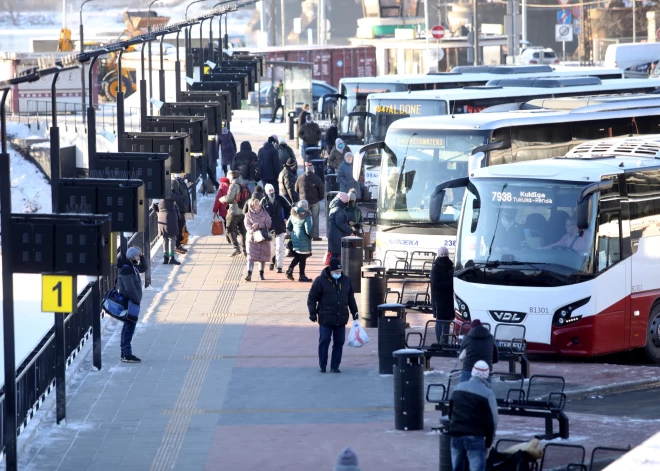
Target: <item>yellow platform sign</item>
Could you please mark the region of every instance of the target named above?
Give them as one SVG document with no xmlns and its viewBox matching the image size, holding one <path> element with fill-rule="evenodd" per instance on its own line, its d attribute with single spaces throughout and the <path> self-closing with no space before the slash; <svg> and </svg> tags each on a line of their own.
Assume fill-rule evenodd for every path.
<svg viewBox="0 0 660 471">
<path fill-rule="evenodd" d="M 76 278 L 70 275 L 44 275 L 42 277 L 42 312 L 66 313 L 70 313 L 75 311 L 77 307 Z"/>
</svg>

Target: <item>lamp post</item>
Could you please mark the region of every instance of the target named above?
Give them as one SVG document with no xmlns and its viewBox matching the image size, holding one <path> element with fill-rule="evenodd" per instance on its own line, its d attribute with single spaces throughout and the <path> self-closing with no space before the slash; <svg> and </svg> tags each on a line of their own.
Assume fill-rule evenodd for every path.
<svg viewBox="0 0 660 471">
<path fill-rule="evenodd" d="M 80 44 L 80 54 L 84 53 L 84 32 L 82 11 L 85 4 L 95 0 L 85 0 L 81 5 L 79 10 L 80 26 L 79 24 Z M 83 122 L 84 126 L 86 123 L 86 115 L 85 111 L 86 105 L 85 82 L 85 72 L 84 65 L 81 69 L 81 79 L 82 103 L 83 113 L 82 111 Z M 92 87 L 92 82 L 90 82 L 89 86 Z"/>
<path fill-rule="evenodd" d="M 153 94 L 152 66 L 152 58 L 151 41 L 149 41 L 148 46 L 148 51 L 149 77 L 149 92 L 150 98 Z M 148 33 L 151 33 L 151 8 L 153 4 L 161 0 L 152 0 L 148 7 L 148 12 L 147 10 L 148 18 L 147 16 L 148 24 Z M 153 115 L 153 105 L 150 101 L 150 114 Z"/>
</svg>

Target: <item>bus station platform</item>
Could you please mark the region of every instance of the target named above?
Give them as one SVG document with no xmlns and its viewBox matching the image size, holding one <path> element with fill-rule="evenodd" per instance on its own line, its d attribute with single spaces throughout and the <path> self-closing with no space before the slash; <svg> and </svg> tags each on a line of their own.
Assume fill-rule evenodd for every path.
<svg viewBox="0 0 660 471">
<path fill-rule="evenodd" d="M 144 291 L 143 309 L 133 342 L 133 353 L 143 360 L 140 364 L 120 363 L 120 323 L 107 317 L 103 322 L 103 369 L 95 371 L 89 354 L 80 358 L 70 367 L 66 424 L 55 425 L 52 395 L 19 438 L 19 469 L 40 470 L 271 470 L 331 470 L 340 451 L 347 445 L 356 450 L 362 470 L 438 470 L 438 435 L 432 431 L 441 416 L 426 403 L 425 430 L 413 432 L 394 431 L 393 376 L 378 375 L 377 329 L 367 329 L 371 342 L 361 349 L 345 346 L 341 374 L 319 373 L 317 357 L 318 327 L 308 319 L 306 299 L 311 284 L 287 280 L 284 275 L 266 270 L 264 281 L 245 282 L 245 257 L 228 257 L 231 249 L 223 236 L 210 236 L 213 196 L 200 197 L 198 215 L 188 224 L 191 235 L 188 254 L 179 256 L 181 266 L 161 265 L 161 252 L 157 250 L 152 261 L 152 286 Z M 531 372 L 566 376 L 568 390 L 596 396 L 614 383 L 646 384 L 657 379 L 658 368 L 650 366 L 626 366 L 571 362 L 534 364 Z M 654 418 L 626 421 L 604 415 L 572 414 L 570 439 L 587 447 L 637 445 L 655 433 L 660 425 Z M 497 437 L 530 439 L 543 430 L 538 421 L 502 416 Z M 323 242 L 313 242 L 313 256 L 307 262 L 307 276 L 314 278 L 320 274 L 326 249 L 325 222 L 321 216 Z M 439 382 L 457 365 L 454 359 L 434 359 L 426 383 Z M 407 318 L 411 326 L 423 326 L 429 315 L 414 313 Z M 263 143 L 252 140 L 256 151 Z"/>
</svg>

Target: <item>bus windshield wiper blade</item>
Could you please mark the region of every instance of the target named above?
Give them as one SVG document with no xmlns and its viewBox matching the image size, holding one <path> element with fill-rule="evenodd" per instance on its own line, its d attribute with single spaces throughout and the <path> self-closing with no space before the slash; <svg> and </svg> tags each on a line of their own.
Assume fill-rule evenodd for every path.
<svg viewBox="0 0 660 471">
<path fill-rule="evenodd" d="M 435 223 L 419 222 L 421 223 L 409 224 L 403 224 L 397 225 L 383 229 L 382 228 L 382 232 L 387 232 L 391 231 L 395 229 L 404 228 L 409 228 L 430 227 L 435 227 L 436 225 Z"/>
<path fill-rule="evenodd" d="M 456 276 L 459 276 L 463 274 L 467 273 L 479 268 L 495 268 L 500 265 L 500 261 L 489 261 L 485 262 L 474 262 L 469 266 L 465 267 L 460 271 L 455 273 Z"/>
<path fill-rule="evenodd" d="M 532 262 L 516 261 L 500 261 L 498 265 L 503 266 L 509 265 L 510 266 L 527 265 L 540 272 L 551 276 L 558 280 L 563 282 L 568 283 L 572 281 L 572 275 L 565 275 L 552 270 L 550 270 L 539 265 L 548 265 L 548 263 L 544 263 L 538 264 Z"/>
</svg>

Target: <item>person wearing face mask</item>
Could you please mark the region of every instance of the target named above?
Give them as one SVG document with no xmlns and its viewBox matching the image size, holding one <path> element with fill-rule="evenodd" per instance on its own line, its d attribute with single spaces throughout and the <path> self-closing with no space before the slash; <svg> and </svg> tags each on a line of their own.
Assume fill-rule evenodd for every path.
<svg viewBox="0 0 660 471">
<path fill-rule="evenodd" d="M 299 202 L 299 196 L 295 189 L 297 164 L 295 159 L 289 159 L 280 173 L 278 180 L 279 188 L 279 193 L 287 199 L 292 204 Z"/>
<path fill-rule="evenodd" d="M 142 286 L 140 274 L 146 272 L 147 268 L 146 260 L 140 249 L 136 247 L 131 247 L 127 249 L 125 256 L 118 257 L 117 267 L 119 271 L 117 276 L 118 290 L 122 297 L 129 300 L 134 304 L 139 306 L 142 298 Z M 126 320 L 122 328 L 120 345 L 121 349 L 121 361 L 129 363 L 141 363 L 140 359 L 132 354 L 132 348 L 131 343 L 135 330 L 137 319 L 134 321 Z"/>
<path fill-rule="evenodd" d="M 336 172 L 339 166 L 344 160 L 345 155 L 351 151 L 348 148 L 341 138 L 336 138 L 334 146 L 330 152 L 327 163 L 329 167 L 330 167 Z"/>
<path fill-rule="evenodd" d="M 250 283 L 255 262 L 260 262 L 260 279 L 264 280 L 265 263 L 271 259 L 270 240 L 263 240 L 259 241 L 255 237 L 255 233 L 264 230 L 268 231 L 271 227 L 271 219 L 269 215 L 263 208 L 260 200 L 251 199 L 249 202 L 249 211 L 245 218 L 245 227 L 249 244 L 247 268 L 247 275 L 244 280 Z"/>
<path fill-rule="evenodd" d="M 301 153 L 303 160 L 307 161 L 311 154 L 308 157 L 307 148 L 312 147 L 318 147 L 322 134 L 322 133 L 317 123 L 313 122 L 311 114 L 307 114 L 305 123 L 299 130 L 298 137 L 302 140 Z"/>
<path fill-rule="evenodd" d="M 286 233 L 286 221 L 291 211 L 291 205 L 281 196 L 276 194 L 274 186 L 270 184 L 265 184 L 265 196 L 262 200 L 262 205 L 271 218 L 271 235 L 273 236 L 271 242 L 271 252 L 275 253 L 271 260 L 269 269 L 273 271 L 276 263 L 277 265 L 277 273 L 282 273 L 283 266 L 285 255 L 285 245 L 284 240 Z"/>
<path fill-rule="evenodd" d="M 221 163 L 223 172 L 226 178 L 228 171 L 232 164 L 235 155 L 237 151 L 237 146 L 233 134 L 224 126 L 221 133 L 218 137 L 221 155 Z"/>
<path fill-rule="evenodd" d="M 353 232 L 348 223 L 348 218 L 345 209 L 349 201 L 349 195 L 341 191 L 330 203 L 330 212 L 328 216 L 328 226 L 327 230 L 328 246 L 328 251 L 332 257 L 340 259 L 341 254 L 341 239 L 352 234 Z"/>
<path fill-rule="evenodd" d="M 276 148 L 277 136 L 270 136 L 267 141 L 259 151 L 258 156 L 262 184 L 265 188 L 266 184 L 276 185 L 280 171 L 278 153 Z"/>
<path fill-rule="evenodd" d="M 296 158 L 295 154 L 293 150 L 287 143 L 285 137 L 279 137 L 279 144 L 277 148 L 278 153 L 279 165 L 279 171 L 281 171 L 285 166 L 288 160 L 291 159 L 295 162 Z M 296 165 L 296 171 L 297 169 L 297 163 Z"/>
<path fill-rule="evenodd" d="M 338 122 L 336 118 L 331 119 L 331 125 L 326 131 L 324 138 L 326 149 L 329 154 L 334 147 L 336 139 L 338 138 Z"/>
<path fill-rule="evenodd" d="M 313 164 L 309 163 L 305 163 L 305 173 L 298 178 L 295 184 L 295 191 L 298 193 L 301 200 L 307 200 L 313 221 L 313 228 L 312 232 L 314 241 L 321 241 L 319 226 L 320 200 L 321 202 L 325 195 L 325 189 L 323 180 L 315 173 Z"/>
<path fill-rule="evenodd" d="M 291 239 L 293 254 L 294 256 L 286 272 L 286 276 L 289 280 L 294 281 L 293 272 L 296 266 L 299 266 L 299 282 L 311 282 L 312 280 L 305 275 L 306 261 L 312 254 L 312 220 L 305 200 L 301 200 L 296 208 L 291 210 L 291 214 L 287 224 L 287 229 L 291 234 Z"/>
<path fill-rule="evenodd" d="M 346 332 L 346 326 L 349 320 L 349 311 L 355 321 L 358 317 L 358 310 L 354 294 L 354 290 L 350 278 L 342 274 L 342 267 L 338 258 L 331 258 L 329 266 L 324 268 L 320 275 L 315 279 L 309 292 L 307 302 L 310 321 L 319 323 L 319 335 L 318 356 L 320 372 L 325 373 L 328 359 L 328 351 L 331 340 L 333 344 L 330 366 L 333 373 L 342 373 L 339 369 L 341 361 Z"/>
<path fill-rule="evenodd" d="M 354 189 L 358 200 L 361 199 L 361 191 L 359 183 L 355 179 L 353 175 L 353 164 L 354 156 L 350 152 L 345 155 L 344 160 L 339 166 L 337 170 L 337 181 L 340 187 L 340 191 L 347 193 L 352 189 Z"/>
<path fill-rule="evenodd" d="M 356 234 L 362 229 L 364 221 L 361 209 L 357 205 L 357 196 L 355 190 L 351 189 L 348 193 L 349 197 L 349 202 L 345 210 L 348 218 L 348 223 L 351 228 Z"/>
<path fill-rule="evenodd" d="M 517 211 L 509 209 L 504 210 L 498 226 L 495 231 L 494 238 L 492 242 L 492 251 L 499 254 L 520 250 L 524 241 L 526 240 L 524 232 L 522 228 L 518 226 L 515 220 L 516 212 Z"/>
</svg>

